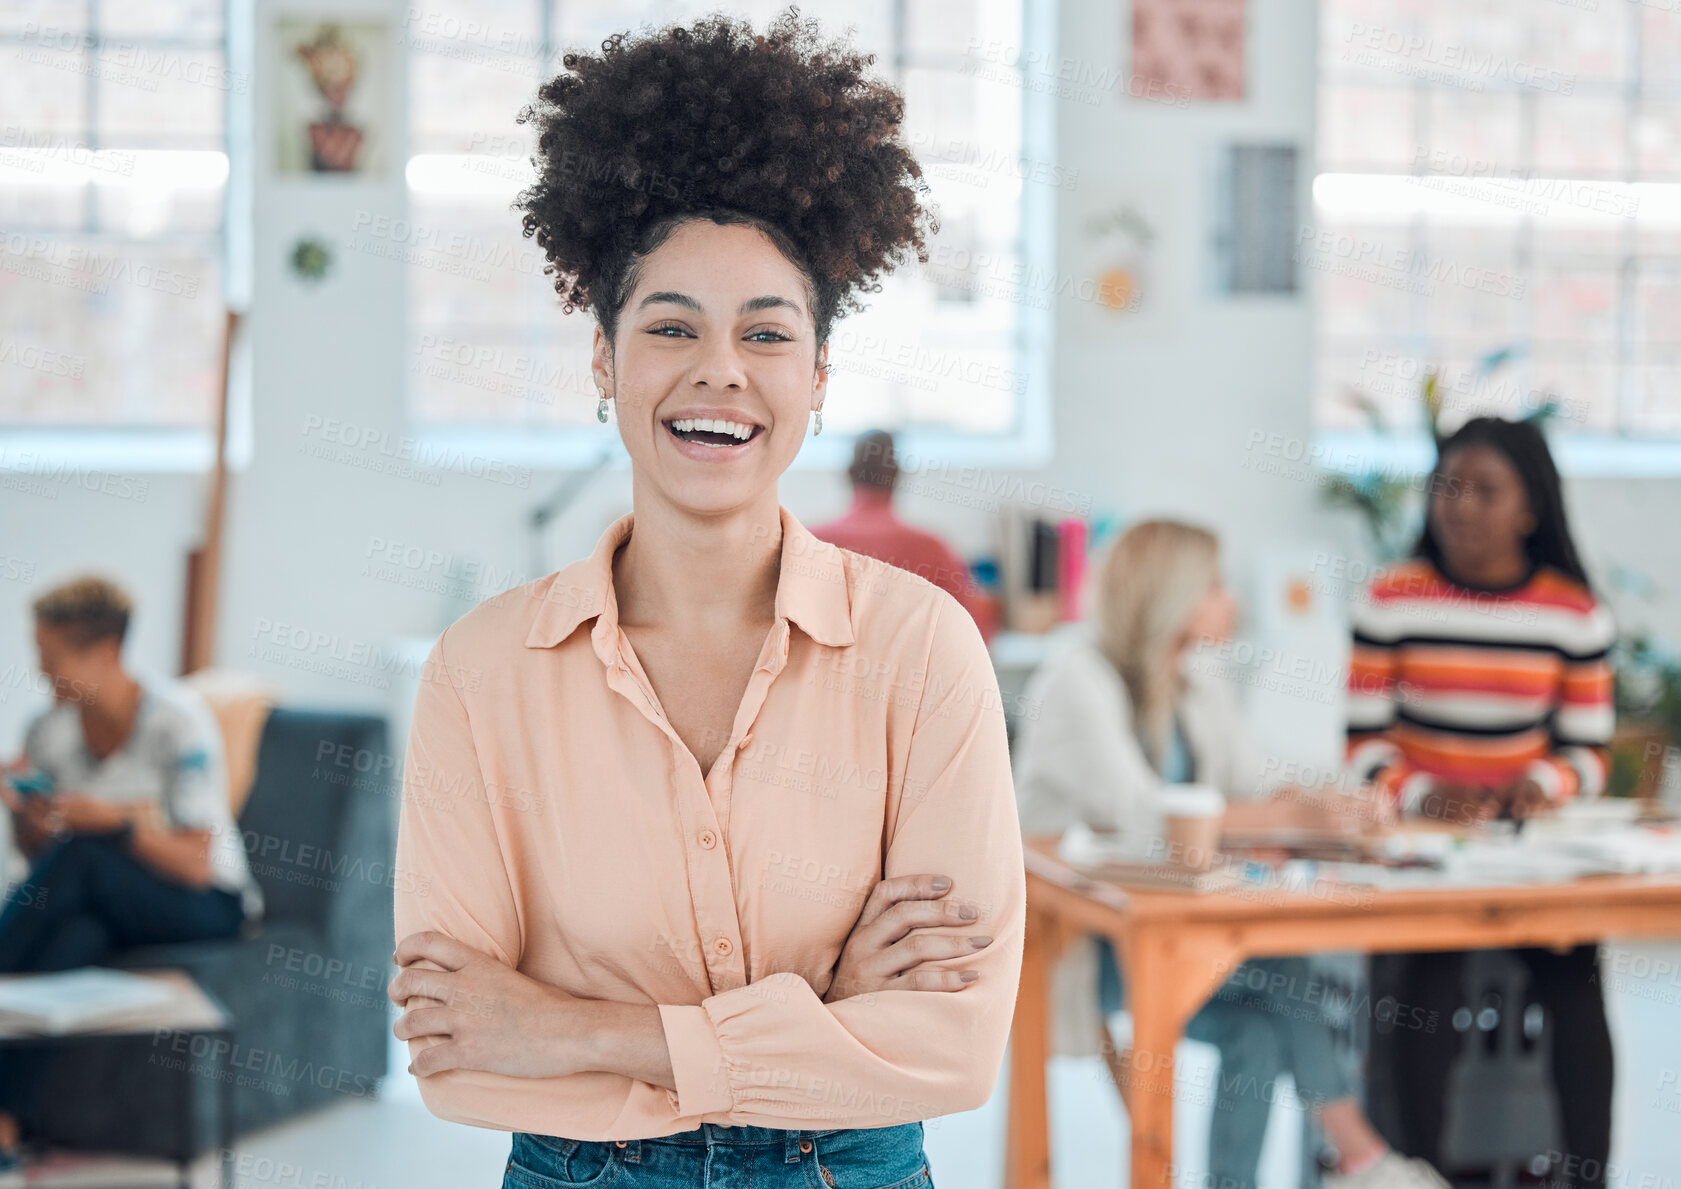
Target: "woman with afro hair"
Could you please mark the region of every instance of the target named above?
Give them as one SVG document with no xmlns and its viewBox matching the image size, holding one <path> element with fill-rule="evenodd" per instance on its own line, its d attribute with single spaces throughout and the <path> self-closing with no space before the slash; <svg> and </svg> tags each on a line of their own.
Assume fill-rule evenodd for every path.
<svg viewBox="0 0 1681 1189">
<path fill-rule="evenodd" d="M 977 627 L 955 598 L 923 578 L 818 540 L 779 502 L 778 481 L 809 433 L 821 432 L 831 325 L 938 230 L 916 162 L 899 138 L 903 101 L 861 53 L 788 10 L 762 34 L 724 15 L 605 41 L 598 54 L 571 54 L 520 118 L 537 126 L 536 182 L 519 197 L 525 229 L 544 250 L 565 310 L 594 313 L 593 379 L 631 459 L 633 502 L 584 559 L 481 603 L 442 632 L 426 664 L 408 738 L 394 880 L 397 974 L 389 986 L 425 1105 L 440 1118 L 514 1133 L 503 1184 L 908 1189 L 934 1184 L 923 1147 L 923 1120 L 982 1106 L 996 1082 L 1013 1015 L 1026 916 L 1023 858 L 998 686 Z"/>
</svg>

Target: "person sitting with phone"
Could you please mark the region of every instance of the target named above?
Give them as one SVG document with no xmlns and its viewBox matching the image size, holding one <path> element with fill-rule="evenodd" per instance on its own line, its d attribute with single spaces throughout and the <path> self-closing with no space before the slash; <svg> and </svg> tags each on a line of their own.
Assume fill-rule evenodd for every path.
<svg viewBox="0 0 1681 1189">
<path fill-rule="evenodd" d="M 31 865 L 0 911 L 0 974 L 58 971 L 93 965 L 112 952 L 130 946 L 233 936 L 261 917 L 264 902 L 230 811 L 221 731 L 210 708 L 193 689 L 157 673 L 126 671 L 120 653 L 133 608 L 128 594 L 107 579 L 89 575 L 64 583 L 33 602 L 39 668 L 50 684 L 54 703 L 29 724 L 21 758 L 0 767 L 0 798 L 11 812 L 15 842 Z M 0 1089 L 0 1162 L 16 1158 L 25 1074 L 19 1062 L 7 1062 Z"/>
</svg>

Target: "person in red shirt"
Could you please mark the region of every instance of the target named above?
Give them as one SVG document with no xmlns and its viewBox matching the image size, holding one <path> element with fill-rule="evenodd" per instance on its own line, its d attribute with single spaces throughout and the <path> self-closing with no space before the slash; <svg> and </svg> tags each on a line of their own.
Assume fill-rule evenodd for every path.
<svg viewBox="0 0 1681 1189">
<path fill-rule="evenodd" d="M 855 440 L 853 460 L 847 471 L 853 486 L 853 502 L 845 515 L 810 529 L 819 539 L 918 574 L 956 597 L 975 621 L 984 641 L 990 641 L 998 626 L 995 605 L 973 584 L 966 562 L 939 537 L 903 522 L 892 510 L 892 497 L 899 470 L 891 433 L 872 429 Z"/>
</svg>

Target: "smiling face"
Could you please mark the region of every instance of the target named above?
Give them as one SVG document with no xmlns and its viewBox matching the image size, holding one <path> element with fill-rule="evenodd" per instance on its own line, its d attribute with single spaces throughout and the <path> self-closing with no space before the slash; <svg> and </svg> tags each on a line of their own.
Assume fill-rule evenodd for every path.
<svg viewBox="0 0 1681 1189">
<path fill-rule="evenodd" d="M 813 410 L 820 408 L 826 391 L 826 346 L 818 350 L 806 276 L 759 229 L 698 219 L 680 225 L 642 261 L 635 285 L 620 313 L 613 343 L 597 326 L 592 367 L 598 388 L 611 399 L 636 480 L 676 507 L 704 514 L 746 506 L 771 491 L 800 448 Z"/>
</svg>

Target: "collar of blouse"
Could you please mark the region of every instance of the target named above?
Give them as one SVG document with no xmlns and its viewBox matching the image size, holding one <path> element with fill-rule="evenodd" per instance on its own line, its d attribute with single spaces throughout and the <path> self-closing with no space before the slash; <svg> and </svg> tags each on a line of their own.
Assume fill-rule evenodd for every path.
<svg viewBox="0 0 1681 1189">
<path fill-rule="evenodd" d="M 854 644 L 847 570 L 839 547 L 816 538 L 785 506 L 779 505 L 782 534 L 775 612 L 778 620 L 790 620 L 820 644 L 839 647 Z M 634 513 L 626 513 L 605 530 L 591 554 L 566 566 L 535 587 L 538 605 L 525 641 L 527 648 L 550 648 L 562 642 L 586 619 L 597 617 L 591 640 L 602 663 L 611 665 L 617 656 L 617 606 L 612 584 L 612 556 L 632 530 Z"/>
</svg>

